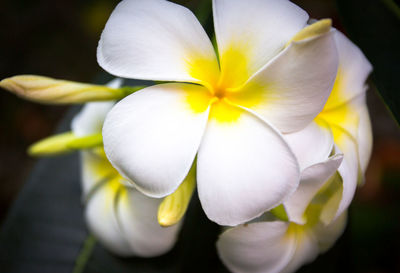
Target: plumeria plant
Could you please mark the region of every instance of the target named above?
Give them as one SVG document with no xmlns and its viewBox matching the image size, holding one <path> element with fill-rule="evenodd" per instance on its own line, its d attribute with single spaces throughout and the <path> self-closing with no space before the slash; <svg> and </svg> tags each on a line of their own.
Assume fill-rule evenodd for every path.
<svg viewBox="0 0 400 273">
<path fill-rule="evenodd" d="M 35 156 L 46 156 L 81 150 L 83 200 L 88 227 L 105 247 L 117 255 L 148 257 L 164 254 L 174 245 L 190 200 L 196 191 L 207 218 L 221 226 L 221 234 L 216 244 L 221 260 L 233 272 L 293 272 L 331 247 L 344 230 L 348 209 L 358 185 L 362 185 L 372 146 L 372 131 L 365 99 L 366 81 L 372 67 L 361 51 L 344 35 L 332 27 L 330 19 L 311 20 L 305 11 L 287 0 L 216 0 L 212 2 L 216 45 L 211 41 L 193 13 L 186 8 L 165 0 L 122 0 L 112 13 L 101 36 L 97 51 L 98 65 L 117 78 L 105 86 L 79 83 L 38 76 L 21 75 L 2 80 L 0 86 L 24 98 L 44 103 L 83 103 L 83 108 L 72 121 L 71 131 L 45 139 L 31 146 L 28 152 Z M 147 86 L 123 86 L 123 78 L 159 81 L 164 83 Z"/>
</svg>

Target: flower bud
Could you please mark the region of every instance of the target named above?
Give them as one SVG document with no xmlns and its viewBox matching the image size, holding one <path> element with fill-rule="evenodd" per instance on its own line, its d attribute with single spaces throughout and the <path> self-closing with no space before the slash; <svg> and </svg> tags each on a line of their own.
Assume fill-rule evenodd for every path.
<svg viewBox="0 0 400 273">
<path fill-rule="evenodd" d="M 91 101 L 100 101 L 120 99 L 133 92 L 143 88 L 142 86 L 129 88 L 113 88 L 105 86 L 88 84 L 70 81 L 53 79 L 48 77 L 33 75 L 20 75 L 4 79 L 0 83 L 0 87 L 1 87 L 25 99 L 37 102 L 52 104 L 74 104 L 83 103 Z"/>
<path fill-rule="evenodd" d="M 67 132 L 61 134 L 52 136 L 39 141 L 35 143 L 28 148 L 28 153 L 32 156 L 48 156 L 68 153 L 76 150 L 92 148 L 97 146 L 102 145 L 102 136 L 100 133 L 87 136 L 81 137 L 76 136 L 73 132 Z"/>
</svg>

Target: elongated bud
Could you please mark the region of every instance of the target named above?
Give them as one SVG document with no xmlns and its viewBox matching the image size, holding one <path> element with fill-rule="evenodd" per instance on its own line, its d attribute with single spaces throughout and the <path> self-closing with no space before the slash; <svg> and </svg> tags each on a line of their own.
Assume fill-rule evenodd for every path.
<svg viewBox="0 0 400 273">
<path fill-rule="evenodd" d="M 160 225 L 166 227 L 171 226 L 179 222 L 185 213 L 192 196 L 196 183 L 196 163 L 193 163 L 193 165 L 187 176 L 175 192 L 165 198 L 160 205 L 158 211 L 158 221 Z"/>
<path fill-rule="evenodd" d="M 286 45 L 287 46 L 292 42 L 300 41 L 303 40 L 317 36 L 321 35 L 330 31 L 332 24 L 332 23 L 331 19 L 322 19 L 310 25 L 309 25 L 298 32 Z"/>
<path fill-rule="evenodd" d="M 87 149 L 102 145 L 102 137 L 101 133 L 92 135 L 81 137 L 76 136 L 72 131 L 64 133 L 46 138 L 35 143 L 28 148 L 28 153 L 32 156 L 47 156 L 63 154 L 71 152 L 82 149 Z"/>
<path fill-rule="evenodd" d="M 32 75 L 21 75 L 3 79 L 0 83 L 0 87 L 5 89 L 25 99 L 37 102 L 52 104 L 74 104 L 83 103 L 91 101 L 100 101 L 120 99 L 140 89 L 145 87 L 141 86 L 129 88 L 113 88 L 105 86 L 88 84 L 50 78 L 48 77 Z"/>
</svg>

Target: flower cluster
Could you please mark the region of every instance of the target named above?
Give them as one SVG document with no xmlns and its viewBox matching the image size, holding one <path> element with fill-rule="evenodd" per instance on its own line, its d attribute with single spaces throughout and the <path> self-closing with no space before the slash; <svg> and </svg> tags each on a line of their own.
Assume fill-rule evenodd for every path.
<svg viewBox="0 0 400 273">
<path fill-rule="evenodd" d="M 330 247 L 343 231 L 346 221 L 346 211 L 353 198 L 357 185 L 362 183 L 371 152 L 372 134 L 365 98 L 366 80 L 372 68 L 360 50 L 340 32 L 332 27 L 329 19 L 311 22 L 306 12 L 287 0 L 213 0 L 213 11 L 216 45 L 212 43 L 196 18 L 188 9 L 164 0 L 124 0 L 115 8 L 102 33 L 97 52 L 99 65 L 115 77 L 168 82 L 137 90 L 120 88 L 121 80 L 116 79 L 106 87 L 63 82 L 54 86 L 51 79 L 21 76 L 3 80 L 1 86 L 31 99 L 49 102 L 84 102 L 96 100 L 113 100 L 88 103 L 72 122 L 72 132 L 40 142 L 31 148 L 31 154 L 44 154 L 82 149 L 82 183 L 86 207 L 86 216 L 89 227 L 110 250 L 120 255 L 156 256 L 166 252 L 174 245 L 184 213 L 196 187 L 203 210 L 209 219 L 224 227 L 217 244 L 218 253 L 225 265 L 234 272 L 292 272 Z"/>
</svg>

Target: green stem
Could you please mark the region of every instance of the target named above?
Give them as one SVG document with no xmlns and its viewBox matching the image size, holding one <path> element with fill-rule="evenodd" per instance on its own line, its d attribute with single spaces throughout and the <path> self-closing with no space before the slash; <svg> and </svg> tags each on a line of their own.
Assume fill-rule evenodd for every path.
<svg viewBox="0 0 400 273">
<path fill-rule="evenodd" d="M 122 91 L 122 95 L 121 98 L 123 98 L 131 94 L 144 88 L 149 87 L 147 86 L 125 86 L 118 89 Z"/>
<path fill-rule="evenodd" d="M 76 260 L 75 267 L 74 265 L 73 273 L 83 273 L 83 272 L 90 257 L 93 251 L 96 241 L 95 237 L 91 234 L 89 234 L 87 238 L 86 238 L 84 242 L 81 250 Z"/>
</svg>

